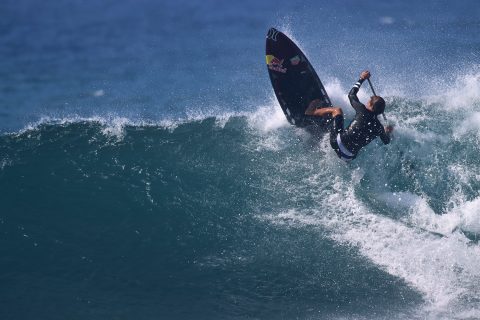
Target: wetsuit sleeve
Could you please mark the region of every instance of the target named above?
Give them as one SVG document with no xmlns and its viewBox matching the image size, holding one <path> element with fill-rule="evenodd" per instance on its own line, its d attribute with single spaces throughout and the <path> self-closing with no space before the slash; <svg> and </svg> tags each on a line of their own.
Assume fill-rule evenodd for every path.
<svg viewBox="0 0 480 320">
<path fill-rule="evenodd" d="M 364 81 L 364 79 L 359 79 L 354 85 L 350 91 L 348 96 L 350 102 L 352 106 L 357 112 L 361 112 L 365 110 L 366 108 L 359 100 L 357 96 L 357 92 L 358 92 L 361 85 Z"/>
</svg>

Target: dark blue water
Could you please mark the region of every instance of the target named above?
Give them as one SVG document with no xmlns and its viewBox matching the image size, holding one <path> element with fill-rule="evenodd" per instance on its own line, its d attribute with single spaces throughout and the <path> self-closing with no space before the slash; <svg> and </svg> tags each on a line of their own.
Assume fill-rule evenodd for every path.
<svg viewBox="0 0 480 320">
<path fill-rule="evenodd" d="M 348 1 L 325 2 L 249 1 L 230 3 L 222 1 L 63 1 L 48 3 L 9 0 L 0 3 L 0 293 L 0 319 L 403 319 L 407 318 L 472 319 L 480 318 L 480 247 L 480 161 L 477 154 L 480 138 L 480 5 L 473 1 L 396 1 L 387 3 Z M 351 118 L 346 93 L 362 69 L 369 68 L 378 93 L 386 96 L 388 122 L 396 126 L 394 141 L 387 147 L 372 142 L 350 166 L 337 159 L 325 140 L 288 125 L 273 95 L 264 61 L 265 33 L 272 25 L 285 32 L 306 52 L 335 104 L 344 107 Z M 371 93 L 363 87 L 359 98 L 364 99 Z"/>
</svg>

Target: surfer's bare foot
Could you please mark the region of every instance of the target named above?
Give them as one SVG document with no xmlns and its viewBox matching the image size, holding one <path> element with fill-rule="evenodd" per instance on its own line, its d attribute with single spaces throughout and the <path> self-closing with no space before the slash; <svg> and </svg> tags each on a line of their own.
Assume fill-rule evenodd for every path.
<svg viewBox="0 0 480 320">
<path fill-rule="evenodd" d="M 312 104 L 311 103 L 305 111 L 305 115 L 313 115 L 316 109 L 316 106 Z"/>
<path fill-rule="evenodd" d="M 305 115 L 313 115 L 315 111 L 320 105 L 321 101 L 318 99 L 316 99 L 310 102 L 308 107 L 305 111 Z"/>
</svg>

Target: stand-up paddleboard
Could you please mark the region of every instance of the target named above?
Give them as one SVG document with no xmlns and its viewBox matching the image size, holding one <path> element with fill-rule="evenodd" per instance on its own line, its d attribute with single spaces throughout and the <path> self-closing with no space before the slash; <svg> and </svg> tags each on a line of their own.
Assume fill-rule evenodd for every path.
<svg viewBox="0 0 480 320">
<path fill-rule="evenodd" d="M 318 108 L 332 106 L 331 102 L 318 76 L 306 57 L 293 41 L 284 34 L 274 28 L 270 28 L 267 34 L 266 41 L 266 61 L 271 82 L 277 98 L 287 119 L 290 123 L 299 127 L 303 127 L 314 125 L 325 127 L 327 126 L 329 118 L 324 118 L 309 116 L 305 116 L 305 111 L 311 104 Z"/>
</svg>

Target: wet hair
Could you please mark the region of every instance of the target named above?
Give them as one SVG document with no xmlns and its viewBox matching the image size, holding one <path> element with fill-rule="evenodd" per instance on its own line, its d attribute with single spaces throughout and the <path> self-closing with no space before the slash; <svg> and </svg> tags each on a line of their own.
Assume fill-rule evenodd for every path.
<svg viewBox="0 0 480 320">
<path fill-rule="evenodd" d="M 372 104 L 373 108 L 373 112 L 375 115 L 379 115 L 383 113 L 385 109 L 385 101 L 382 97 L 378 96 L 373 96 L 371 99 Z"/>
</svg>

